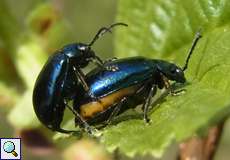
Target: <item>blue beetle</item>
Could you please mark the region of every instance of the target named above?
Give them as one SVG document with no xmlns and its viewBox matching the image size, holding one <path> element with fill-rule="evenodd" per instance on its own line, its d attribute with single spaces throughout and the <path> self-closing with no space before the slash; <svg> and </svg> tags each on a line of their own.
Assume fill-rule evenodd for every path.
<svg viewBox="0 0 230 160">
<path fill-rule="evenodd" d="M 142 57 L 135 57 L 120 59 L 115 60 L 107 63 L 105 66 L 114 66 L 119 69 L 113 72 L 100 68 L 96 68 L 89 72 L 86 76 L 86 83 L 89 84 L 89 93 L 95 95 L 99 100 L 94 100 L 83 92 L 83 88 L 79 87 L 76 91 L 77 95 L 74 101 L 74 106 L 75 114 L 79 114 L 84 121 L 86 125 L 80 127 L 83 127 L 104 122 L 110 122 L 112 118 L 130 108 L 135 107 L 140 104 L 143 104 L 144 119 L 147 123 L 149 120 L 147 114 L 151 102 L 151 98 L 155 95 L 157 88 L 161 89 L 164 88 L 170 89 L 171 87 L 169 81 L 174 81 L 180 83 L 185 83 L 186 81 L 184 74 L 184 72 L 187 68 L 189 61 L 191 55 L 193 51 L 196 44 L 201 37 L 200 33 L 198 32 L 194 40 L 183 68 L 181 68 L 174 64 L 167 61 L 154 59 L 150 59 Z M 76 125 L 79 124 L 79 119 L 76 119 Z M 172 89 L 170 93 L 175 93 Z"/>
<path fill-rule="evenodd" d="M 122 23 L 116 23 L 108 27 L 104 27 L 99 30 L 93 39 L 89 44 L 77 43 L 69 44 L 65 46 L 61 49 L 57 51 L 51 56 L 43 67 L 36 81 L 33 92 L 33 102 L 34 110 L 39 120 L 47 127 L 52 130 L 67 133 L 72 132 L 62 129 L 60 126 L 63 118 L 64 110 L 69 100 L 73 100 L 76 95 L 76 90 L 78 90 L 78 86 L 83 86 L 84 92 L 89 95 L 93 99 L 97 99 L 92 93 L 92 95 L 88 93 L 89 88 L 87 82 L 85 82 L 85 76 L 81 70 L 83 68 L 87 66 L 90 61 L 96 60 L 99 65 L 103 68 L 104 63 L 95 53 L 91 48 L 95 41 L 102 36 L 105 32 L 110 32 L 113 27 L 120 25 L 127 26 L 126 24 Z"/>
</svg>

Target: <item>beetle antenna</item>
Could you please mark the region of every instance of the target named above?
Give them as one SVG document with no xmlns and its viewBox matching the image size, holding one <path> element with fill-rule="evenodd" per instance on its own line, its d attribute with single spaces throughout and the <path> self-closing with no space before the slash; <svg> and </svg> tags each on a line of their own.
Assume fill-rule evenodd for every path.
<svg viewBox="0 0 230 160">
<path fill-rule="evenodd" d="M 108 32 L 112 33 L 111 29 L 114 27 L 119 26 L 126 26 L 127 28 L 128 25 L 124 23 L 115 23 L 113 24 L 108 27 L 103 27 L 100 29 L 99 30 L 96 35 L 95 35 L 93 39 L 88 45 L 88 46 L 92 46 L 95 42 L 95 41 L 101 37 L 103 35 Z"/>
<path fill-rule="evenodd" d="M 189 51 L 185 64 L 182 70 L 185 71 L 187 69 L 190 58 L 194 50 L 197 43 L 202 36 L 201 33 L 201 29 L 199 29 L 195 36 L 195 38 L 193 40 L 192 46 Z"/>
</svg>

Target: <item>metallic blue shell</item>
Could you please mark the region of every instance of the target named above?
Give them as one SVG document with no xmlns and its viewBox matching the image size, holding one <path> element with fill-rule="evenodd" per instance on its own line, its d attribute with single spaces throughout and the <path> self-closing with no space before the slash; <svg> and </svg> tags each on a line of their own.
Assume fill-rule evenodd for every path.
<svg viewBox="0 0 230 160">
<path fill-rule="evenodd" d="M 33 103 L 34 109 L 40 121 L 47 125 L 52 125 L 52 122 L 59 116 L 54 114 L 63 114 L 60 112 L 54 112 L 53 109 L 57 107 L 56 104 L 58 100 L 59 96 L 61 98 L 60 91 L 64 84 L 64 76 L 63 74 L 67 64 L 66 65 L 65 59 L 63 54 L 55 54 L 54 56 L 50 57 L 40 73 L 35 84 L 34 90 L 33 93 Z M 58 110 L 59 109 L 64 110 L 64 107 L 60 107 L 56 109 Z"/>
<path fill-rule="evenodd" d="M 156 61 L 142 57 L 131 57 L 133 58 L 128 58 L 120 59 L 113 61 L 105 65 L 106 66 L 115 66 L 119 69 L 116 71 L 111 71 L 103 70 L 99 68 L 97 68 L 88 73 L 86 77 L 87 85 L 88 83 L 90 88 L 89 93 L 97 97 L 103 97 L 124 88 L 145 82 L 149 79 L 153 79 L 152 78 L 156 72 Z"/>
</svg>

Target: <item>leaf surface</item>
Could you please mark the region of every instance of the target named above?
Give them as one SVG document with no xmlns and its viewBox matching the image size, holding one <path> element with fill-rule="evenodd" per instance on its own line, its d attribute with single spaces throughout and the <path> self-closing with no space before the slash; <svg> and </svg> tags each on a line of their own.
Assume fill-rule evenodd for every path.
<svg viewBox="0 0 230 160">
<path fill-rule="evenodd" d="M 103 135 L 102 140 L 110 151 L 117 148 L 128 156 L 151 154 L 157 157 L 161 157 L 167 147 L 175 140 L 179 142 L 196 134 L 203 134 L 208 127 L 217 123 L 230 114 L 230 55 L 230 50 L 229 46 L 230 42 L 230 31 L 229 22 L 230 2 L 226 0 L 189 0 L 185 1 L 181 0 L 166 1 L 160 0 L 155 1 L 151 0 L 142 1 L 134 0 L 128 0 L 119 2 L 118 16 L 118 20 L 129 24 L 129 28 L 125 30 L 119 30 L 116 35 L 116 51 L 117 57 L 123 57 L 141 55 L 150 58 L 156 58 L 169 60 L 173 61 L 181 67 L 184 63 L 186 57 L 196 31 L 201 28 L 203 32 L 203 37 L 199 42 L 190 61 L 188 69 L 185 74 L 188 82 L 184 88 L 186 92 L 178 96 L 166 96 L 156 105 L 150 113 L 151 122 L 150 125 L 146 125 L 143 120 L 135 119 L 128 120 L 106 128 Z"/>
</svg>

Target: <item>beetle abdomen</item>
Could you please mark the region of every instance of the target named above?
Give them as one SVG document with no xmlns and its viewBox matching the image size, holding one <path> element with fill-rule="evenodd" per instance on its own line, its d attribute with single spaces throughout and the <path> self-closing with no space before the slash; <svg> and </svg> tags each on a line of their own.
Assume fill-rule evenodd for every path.
<svg viewBox="0 0 230 160">
<path fill-rule="evenodd" d="M 65 61 L 63 61 L 63 55 L 58 54 L 53 57 L 50 58 L 50 59 L 43 68 L 39 75 L 35 84 L 34 90 L 33 93 L 33 104 L 35 112 L 40 121 L 44 124 L 50 128 L 55 125 L 59 125 L 61 120 L 62 120 L 62 115 L 60 119 L 60 117 L 63 113 L 64 109 L 63 103 L 59 101 L 59 97 L 61 96 L 61 88 L 63 85 L 63 79 L 64 75 L 63 75 L 66 65 Z"/>
<path fill-rule="evenodd" d="M 99 68 L 97 68 L 93 70 L 89 73 L 87 74 L 86 79 L 87 84 L 90 84 L 90 88 L 89 92 L 97 97 L 103 96 L 107 94 L 113 93 L 121 89 L 122 89 L 139 84 L 152 78 L 152 77 L 155 72 L 155 67 L 154 63 L 150 60 L 142 57 L 135 57 L 131 58 L 126 58 L 113 61 L 112 62 L 105 65 L 105 67 L 108 66 L 115 66 L 119 69 L 116 71 L 112 71 L 102 70 Z"/>
<path fill-rule="evenodd" d="M 107 109 L 111 106 L 119 102 L 123 97 L 131 95 L 135 93 L 139 87 L 139 85 L 137 85 L 123 89 L 120 90 L 111 94 L 101 98 L 100 101 L 94 101 L 84 104 L 81 106 L 80 107 L 80 112 L 81 116 L 85 119 L 89 119 L 93 117 L 98 113 L 100 113 Z"/>
</svg>

